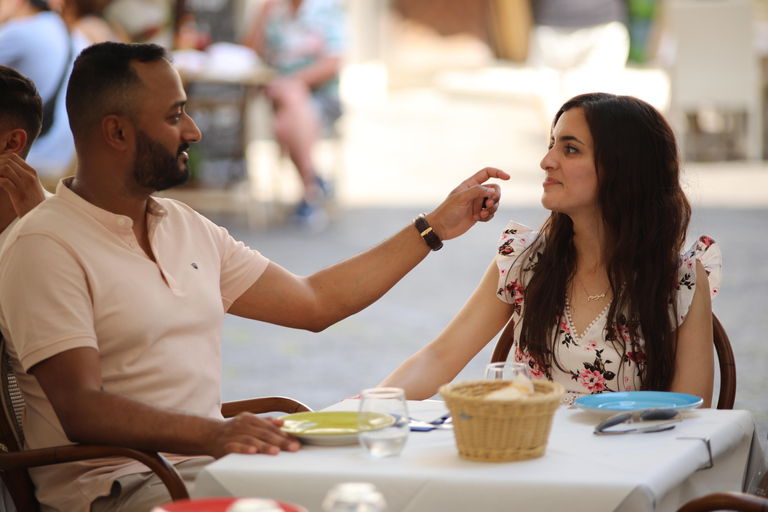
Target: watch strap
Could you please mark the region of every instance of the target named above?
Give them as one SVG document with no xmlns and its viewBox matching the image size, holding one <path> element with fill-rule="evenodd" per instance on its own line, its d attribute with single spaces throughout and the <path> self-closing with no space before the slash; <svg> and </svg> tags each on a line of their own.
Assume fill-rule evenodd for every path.
<svg viewBox="0 0 768 512">
<path fill-rule="evenodd" d="M 438 235 L 434 231 L 427 221 L 424 212 L 412 220 L 414 225 L 424 240 L 431 249 L 432 251 L 436 251 L 442 248 L 443 244 Z"/>
</svg>

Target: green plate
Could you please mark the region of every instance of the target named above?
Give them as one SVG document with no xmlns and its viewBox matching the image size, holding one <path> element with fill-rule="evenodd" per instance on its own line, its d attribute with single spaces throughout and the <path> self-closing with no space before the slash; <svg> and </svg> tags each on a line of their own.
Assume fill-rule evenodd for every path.
<svg viewBox="0 0 768 512">
<path fill-rule="evenodd" d="M 325 445 L 337 445 L 356 444 L 358 440 L 358 412 L 334 411 L 326 412 L 306 412 L 293 414 L 282 417 L 284 423 L 282 430 L 308 444 Z M 379 413 L 368 413 L 370 429 L 377 429 L 386 427 L 395 423 L 395 418 L 391 415 Z"/>
</svg>

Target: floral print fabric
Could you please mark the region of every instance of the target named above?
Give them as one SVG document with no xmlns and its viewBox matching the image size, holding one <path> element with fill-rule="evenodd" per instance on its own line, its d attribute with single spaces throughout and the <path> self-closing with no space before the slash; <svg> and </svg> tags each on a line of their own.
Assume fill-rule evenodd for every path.
<svg viewBox="0 0 768 512">
<path fill-rule="evenodd" d="M 645 364 L 644 340 L 631 341 L 629 337 L 629 328 L 623 315 L 615 329 L 607 329 L 608 305 L 583 333 L 576 333 L 568 316 L 564 311 L 558 330 L 557 357 L 566 371 L 553 367 L 550 372 L 553 380 L 564 386 L 566 393 L 562 403 L 571 403 L 574 398 L 581 395 L 615 391 L 632 391 L 640 388 L 639 375 L 643 372 Z M 523 225 L 510 222 L 505 229 L 499 241 L 496 262 L 499 272 L 498 299 L 514 306 L 512 318 L 515 322 L 515 342 L 513 348 L 514 361 L 528 363 L 533 378 L 540 379 L 546 378 L 543 369 L 524 351 L 520 351 L 519 341 L 525 294 L 529 273 L 522 277 L 521 271 L 532 267 L 537 261 L 537 254 L 526 254 L 525 258 L 519 258 L 520 254 L 536 240 L 538 233 Z M 677 278 L 677 291 L 675 299 L 679 319 L 672 318 L 672 325 L 679 325 L 683 323 L 692 303 L 696 285 L 696 260 L 700 260 L 708 275 L 710 294 L 713 299 L 718 295 L 721 277 L 722 257 L 719 248 L 711 237 L 700 236 L 690 249 L 681 255 Z M 622 337 L 627 348 L 626 353 L 620 355 L 612 343 Z M 673 316 L 675 312 L 670 299 L 669 315 Z"/>
</svg>

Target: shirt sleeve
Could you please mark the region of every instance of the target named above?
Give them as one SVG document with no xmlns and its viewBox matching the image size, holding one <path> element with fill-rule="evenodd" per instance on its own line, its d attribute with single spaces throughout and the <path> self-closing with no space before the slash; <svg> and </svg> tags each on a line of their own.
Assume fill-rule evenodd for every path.
<svg viewBox="0 0 768 512">
<path fill-rule="evenodd" d="M 538 233 L 533 231 L 528 227 L 511 221 L 506 227 L 501 236 L 498 245 L 498 253 L 495 260 L 499 271 L 499 281 L 497 295 L 499 299 L 509 304 L 520 305 L 523 299 L 525 283 L 521 272 L 525 263 L 534 263 L 529 257 L 521 258 L 521 253 L 536 240 Z"/>
<path fill-rule="evenodd" d="M 7 22 L 5 26 L 0 26 L 0 64 L 10 67 L 15 69 L 21 57 L 21 45 L 18 40 L 15 26 Z"/>
<path fill-rule="evenodd" d="M 201 215 L 197 214 L 204 222 L 218 250 L 221 260 L 220 289 L 224 308 L 226 312 L 235 301 L 260 278 L 269 264 L 269 260 L 259 252 L 248 247 L 242 242 L 234 239 L 226 229 L 215 224 Z"/>
<path fill-rule="evenodd" d="M 722 273 L 722 256 L 719 247 L 713 239 L 707 236 L 701 236 L 687 251 L 682 254 L 677 276 L 677 288 L 676 305 L 679 322 L 672 318 L 672 325 L 678 325 L 683 323 L 691 306 L 697 283 L 696 267 L 696 261 L 700 260 L 707 274 L 710 295 L 713 300 L 718 296 Z M 670 307 L 670 317 L 675 314 Z"/>
<path fill-rule="evenodd" d="M 18 236 L 6 249 L 0 262 L 0 308 L 5 329 L 15 352 L 25 371 L 40 362 L 66 350 L 82 347 L 98 348 L 93 319 L 93 306 L 87 280 L 83 269 L 65 247 L 50 237 L 38 234 Z"/>
</svg>

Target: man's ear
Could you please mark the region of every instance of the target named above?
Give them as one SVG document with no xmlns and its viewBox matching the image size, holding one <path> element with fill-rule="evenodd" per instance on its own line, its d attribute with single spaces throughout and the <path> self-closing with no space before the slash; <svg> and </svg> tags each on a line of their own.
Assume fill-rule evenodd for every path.
<svg viewBox="0 0 768 512">
<path fill-rule="evenodd" d="M 26 131 L 20 128 L 16 128 L 7 132 L 0 137 L 0 154 L 13 153 L 19 154 L 23 156 L 23 151 L 27 143 L 28 138 Z"/>
<path fill-rule="evenodd" d="M 107 144 L 114 149 L 120 151 L 130 150 L 133 146 L 133 137 L 134 131 L 133 124 L 124 117 L 112 114 L 105 117 L 102 121 L 101 125 L 102 133 Z"/>
</svg>

